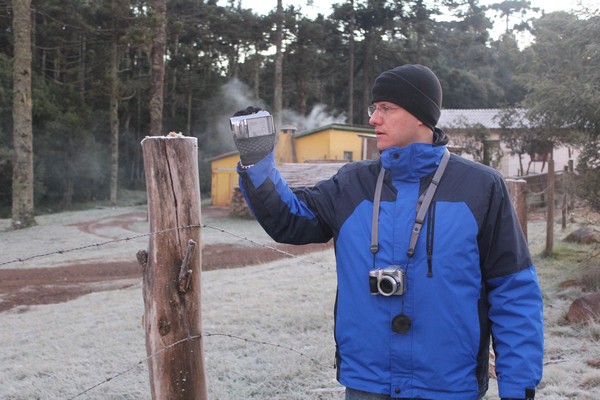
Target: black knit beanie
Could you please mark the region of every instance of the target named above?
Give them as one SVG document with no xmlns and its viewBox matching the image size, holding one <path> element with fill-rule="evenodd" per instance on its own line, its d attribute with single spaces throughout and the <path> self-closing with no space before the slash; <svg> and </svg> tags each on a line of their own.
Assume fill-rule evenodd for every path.
<svg viewBox="0 0 600 400">
<path fill-rule="evenodd" d="M 426 125 L 433 129 L 436 125 L 439 119 L 442 100 L 442 89 L 439 81 L 435 74 L 428 68 L 422 65 L 416 64 L 406 64 L 384 72 L 376 78 L 372 91 L 372 103 L 385 101 L 391 102 L 405 109 Z"/>
</svg>

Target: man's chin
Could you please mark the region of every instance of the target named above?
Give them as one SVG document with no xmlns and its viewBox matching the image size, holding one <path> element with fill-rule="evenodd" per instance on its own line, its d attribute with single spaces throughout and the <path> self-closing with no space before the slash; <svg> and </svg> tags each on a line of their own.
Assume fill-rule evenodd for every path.
<svg viewBox="0 0 600 400">
<path fill-rule="evenodd" d="M 378 137 L 377 136 L 377 140 L 376 145 L 379 152 L 381 152 L 390 147 L 388 143 L 385 142 L 384 138 Z"/>
<path fill-rule="evenodd" d="M 378 143 L 377 146 L 377 148 L 380 153 L 394 146 L 388 144 Z"/>
</svg>

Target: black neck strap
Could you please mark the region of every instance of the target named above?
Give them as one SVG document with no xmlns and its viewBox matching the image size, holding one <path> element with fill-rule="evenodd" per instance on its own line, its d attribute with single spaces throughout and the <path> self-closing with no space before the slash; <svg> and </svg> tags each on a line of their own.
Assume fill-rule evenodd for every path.
<svg viewBox="0 0 600 400">
<path fill-rule="evenodd" d="M 426 191 L 419 197 L 416 208 L 417 214 L 414 222 L 407 254 L 409 258 L 413 256 L 417 240 L 424 222 L 425 216 L 437 188 L 447 165 L 450 155 L 449 151 L 446 148 L 439 165 Z M 385 173 L 385 169 L 382 167 L 379 173 L 375 191 L 372 221 L 371 244 L 370 250 L 375 255 L 378 251 L 379 247 L 378 242 L 378 222 L 382 188 Z"/>
</svg>

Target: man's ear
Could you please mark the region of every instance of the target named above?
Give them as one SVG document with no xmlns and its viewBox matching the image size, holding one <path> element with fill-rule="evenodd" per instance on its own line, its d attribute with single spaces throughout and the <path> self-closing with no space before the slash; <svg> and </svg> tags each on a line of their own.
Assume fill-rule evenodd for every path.
<svg viewBox="0 0 600 400">
<path fill-rule="evenodd" d="M 417 119 L 418 123 L 418 125 L 417 123 L 419 129 L 424 129 L 428 131 L 429 132 L 433 132 L 433 129 L 429 126 L 422 122 L 421 120 Z"/>
</svg>

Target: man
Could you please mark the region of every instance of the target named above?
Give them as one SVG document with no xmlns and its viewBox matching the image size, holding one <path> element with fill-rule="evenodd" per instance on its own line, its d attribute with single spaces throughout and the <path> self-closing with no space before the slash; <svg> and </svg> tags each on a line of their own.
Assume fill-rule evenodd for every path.
<svg viewBox="0 0 600 400">
<path fill-rule="evenodd" d="M 338 283 L 335 311 L 336 362 L 339 382 L 346 387 L 346 400 L 379 399 L 481 399 L 488 387 L 489 343 L 492 335 L 500 397 L 504 399 L 532 399 L 542 374 L 543 348 L 542 299 L 535 269 L 503 179 L 496 170 L 447 153 L 447 137 L 436 125 L 440 115 L 442 92 L 439 81 L 431 70 L 421 65 L 404 65 L 382 73 L 374 82 L 369 122 L 375 129 L 380 159 L 346 164 L 336 175 L 312 188 L 290 189 L 275 167 L 272 146 L 250 149 L 236 139 L 241 159 L 238 169 L 241 187 L 251 209 L 263 228 L 275 241 L 297 244 L 334 240 Z M 257 109 L 250 108 L 238 114 L 254 113 Z"/>
</svg>

